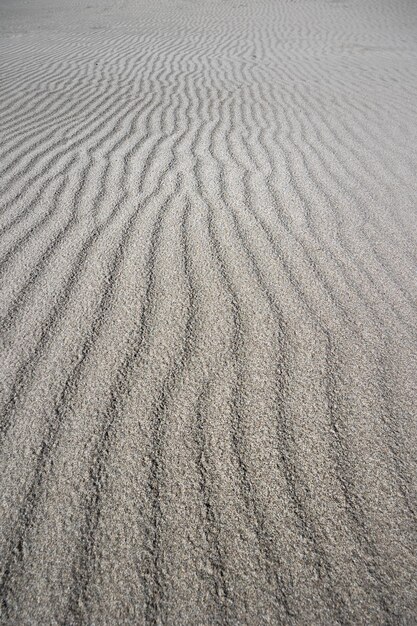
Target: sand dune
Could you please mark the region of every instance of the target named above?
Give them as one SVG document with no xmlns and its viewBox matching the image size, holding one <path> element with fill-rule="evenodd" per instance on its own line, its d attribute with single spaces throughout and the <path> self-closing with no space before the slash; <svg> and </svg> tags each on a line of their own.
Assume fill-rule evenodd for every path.
<svg viewBox="0 0 417 626">
<path fill-rule="evenodd" d="M 5 1 L 0 8 L 0 112 L 1 146 L 0 268 L 1 393 L 0 444 L 0 591 L 2 624 L 201 624 L 413 624 L 417 621 L 416 428 L 417 24 L 417 5 L 410 0 L 116 0 L 74 4 L 61 0 Z"/>
</svg>

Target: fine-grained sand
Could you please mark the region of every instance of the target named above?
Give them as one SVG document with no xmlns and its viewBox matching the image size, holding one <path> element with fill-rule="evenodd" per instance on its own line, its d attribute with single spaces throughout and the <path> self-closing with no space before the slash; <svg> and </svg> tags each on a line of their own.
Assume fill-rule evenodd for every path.
<svg viewBox="0 0 417 626">
<path fill-rule="evenodd" d="M 0 117 L 1 149 L 0 265 L 1 397 L 0 424 L 0 623 L 7 625 L 250 625 L 415 624 L 417 620 L 417 313 L 417 3 L 412 0 L 112 0 L 3 0 L 0 6 Z"/>
</svg>

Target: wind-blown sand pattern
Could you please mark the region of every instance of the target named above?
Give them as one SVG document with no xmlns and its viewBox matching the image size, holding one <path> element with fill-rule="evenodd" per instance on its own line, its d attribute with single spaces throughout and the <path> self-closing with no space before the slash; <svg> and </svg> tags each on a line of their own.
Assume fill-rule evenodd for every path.
<svg viewBox="0 0 417 626">
<path fill-rule="evenodd" d="M 0 275 L 1 285 L 0 554 L 1 623 L 23 625 L 208 624 L 415 624 L 417 620 L 416 377 L 417 19 L 417 4 L 410 0 L 91 0 L 90 4 L 51 0 L 5 1 L 0 8 L 1 147 Z"/>
</svg>

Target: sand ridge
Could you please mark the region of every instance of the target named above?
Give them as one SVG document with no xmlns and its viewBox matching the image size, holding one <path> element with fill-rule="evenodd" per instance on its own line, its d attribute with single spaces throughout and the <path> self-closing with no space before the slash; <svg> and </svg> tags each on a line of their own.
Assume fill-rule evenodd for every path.
<svg viewBox="0 0 417 626">
<path fill-rule="evenodd" d="M 92 1 L 73 5 L 59 0 L 16 1 L 0 6 L 0 133 L 1 137 L 0 260 L 1 407 L 0 412 L 0 623 L 17 624 L 414 624 L 417 616 L 416 447 L 416 218 L 417 8 L 407 0 L 259 0 Z"/>
</svg>

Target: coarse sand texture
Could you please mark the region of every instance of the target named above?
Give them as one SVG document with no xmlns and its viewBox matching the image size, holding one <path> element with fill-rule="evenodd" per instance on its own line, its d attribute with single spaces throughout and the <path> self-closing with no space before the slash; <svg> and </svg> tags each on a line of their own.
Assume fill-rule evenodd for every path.
<svg viewBox="0 0 417 626">
<path fill-rule="evenodd" d="M 405 0 L 0 0 L 0 625 L 5 626 L 334 626 L 416 626 L 417 612 L 417 1 Z"/>
</svg>

